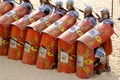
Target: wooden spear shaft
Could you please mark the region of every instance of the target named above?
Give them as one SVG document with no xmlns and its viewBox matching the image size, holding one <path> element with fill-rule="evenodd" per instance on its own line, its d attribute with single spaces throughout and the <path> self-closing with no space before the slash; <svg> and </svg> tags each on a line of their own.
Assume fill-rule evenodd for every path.
<svg viewBox="0 0 120 80">
<path fill-rule="evenodd" d="M 112 19 L 113 17 L 113 12 L 114 8 L 113 7 L 114 1 L 112 0 L 111 11 Z"/>
</svg>

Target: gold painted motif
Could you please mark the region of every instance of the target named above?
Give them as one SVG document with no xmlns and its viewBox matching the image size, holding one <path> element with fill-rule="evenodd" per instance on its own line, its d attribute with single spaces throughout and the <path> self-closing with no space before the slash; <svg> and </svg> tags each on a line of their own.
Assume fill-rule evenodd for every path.
<svg viewBox="0 0 120 80">
<path fill-rule="evenodd" d="M 53 53 L 49 51 L 48 50 L 47 55 L 52 57 L 53 55 L 54 57 L 54 53 Z"/>
<path fill-rule="evenodd" d="M 48 26 L 52 25 L 51 24 L 51 23 L 47 21 L 44 23 Z"/>
<path fill-rule="evenodd" d="M 84 62 L 85 65 L 89 65 L 93 64 L 93 60 L 91 59 L 88 59 L 84 60 Z"/>
<path fill-rule="evenodd" d="M 85 66 L 81 69 L 84 70 L 86 73 L 88 78 L 90 75 L 90 68 L 86 66 Z"/>
<path fill-rule="evenodd" d="M 35 22 L 36 21 L 32 18 L 29 19 L 31 23 Z"/>
<path fill-rule="evenodd" d="M 100 36 L 96 36 L 95 38 L 98 43 L 101 44 L 102 42 L 102 40 Z"/>
<path fill-rule="evenodd" d="M 37 48 L 32 46 L 31 49 L 31 51 L 36 52 L 34 51 L 38 51 L 38 49 Z"/>
<path fill-rule="evenodd" d="M 59 26 L 60 31 L 63 32 L 65 31 L 65 28 L 63 26 Z"/>
<path fill-rule="evenodd" d="M 17 21 L 19 19 L 17 15 L 13 15 L 14 20 Z"/>
<path fill-rule="evenodd" d="M 82 36 L 83 35 L 82 31 L 78 30 L 76 31 L 79 36 Z"/>
</svg>

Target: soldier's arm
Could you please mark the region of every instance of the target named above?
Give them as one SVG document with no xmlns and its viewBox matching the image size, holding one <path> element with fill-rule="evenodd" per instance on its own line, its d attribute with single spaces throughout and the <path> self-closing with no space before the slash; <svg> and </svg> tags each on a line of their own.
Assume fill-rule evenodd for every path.
<svg viewBox="0 0 120 80">
<path fill-rule="evenodd" d="M 19 0 L 19 4 L 23 3 L 22 2 L 22 0 Z"/>
</svg>

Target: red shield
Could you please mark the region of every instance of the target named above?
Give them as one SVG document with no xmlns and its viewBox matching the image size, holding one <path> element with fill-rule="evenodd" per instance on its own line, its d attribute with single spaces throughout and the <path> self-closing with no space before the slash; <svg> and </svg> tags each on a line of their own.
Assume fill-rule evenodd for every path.
<svg viewBox="0 0 120 80">
<path fill-rule="evenodd" d="M 62 17 L 58 14 L 54 13 L 54 14 L 46 16 L 47 17 L 42 18 L 34 23 L 28 26 L 32 28 L 33 29 L 27 29 L 27 32 L 25 41 L 26 41 L 24 49 L 23 57 L 22 62 L 28 64 L 36 64 L 36 61 L 38 53 L 40 43 L 41 35 L 40 36 L 41 31 L 48 27 L 49 26 L 54 22 L 60 18 Z"/>
<path fill-rule="evenodd" d="M 62 72 L 71 73 L 76 71 L 76 55 L 77 57 L 76 53 L 77 49 L 76 50 L 77 46 L 76 48 L 76 43 L 75 43 L 77 39 L 81 36 L 86 32 L 92 28 L 94 26 L 88 18 L 83 19 L 85 20 L 80 21 L 77 23 L 72 27 L 63 33 L 63 34 L 58 37 L 58 49 L 59 47 L 58 52 L 58 71 Z M 62 60 L 62 56 L 63 57 L 66 56 L 66 58 Z"/>
<path fill-rule="evenodd" d="M 5 13 L 13 9 L 13 6 L 7 2 L 5 1 L 3 2 L 1 2 L 0 5 L 0 16 L 4 15 Z"/>
<path fill-rule="evenodd" d="M 41 11 L 36 11 L 35 13 L 28 15 L 25 16 L 19 20 L 13 23 L 11 27 L 12 27 L 11 32 L 10 38 L 11 37 L 9 50 L 8 53 L 8 58 L 18 60 L 18 59 L 22 59 L 23 52 L 24 48 L 25 39 L 26 35 L 26 29 L 27 25 L 28 25 L 34 22 L 44 16 L 46 15 Z M 15 40 L 16 45 L 15 45 L 12 44 L 12 41 Z M 18 43 L 20 45 L 18 46 L 17 46 Z M 15 46 L 13 47 L 11 46 Z"/>
<path fill-rule="evenodd" d="M 92 29 L 85 34 L 83 35 L 85 36 L 80 37 L 78 40 L 82 42 L 86 45 L 91 49 L 93 49 L 99 46 L 100 46 L 100 44 L 104 43 L 104 42 L 110 38 L 110 37 L 114 32 L 113 27 L 111 25 L 101 22 L 103 23 L 100 23 L 97 25 Z"/>
<path fill-rule="evenodd" d="M 69 28 L 75 24 L 76 20 L 77 19 L 72 16 L 67 14 L 67 15 L 64 16 L 60 19 L 54 23 L 42 32 L 42 36 L 41 41 L 39 53 L 37 61 L 37 66 L 38 68 L 47 69 L 51 69 L 53 67 L 54 61 L 56 55 L 57 49 L 57 42 L 56 38 L 65 31 Z"/>
<path fill-rule="evenodd" d="M 107 24 L 102 22 L 102 23 L 97 24 L 97 25 L 82 36 L 78 39 L 77 46 L 77 76 L 79 76 L 81 78 L 89 78 L 93 75 L 94 63 L 95 60 L 94 55 L 94 49 L 98 47 L 103 43 L 110 38 L 113 33 L 114 33 L 113 28 L 111 25 Z"/>
<path fill-rule="evenodd" d="M 10 24 L 15 21 L 19 19 L 24 16 L 27 12 L 27 8 L 21 5 L 21 6 L 18 7 L 13 9 L 14 10 L 12 10 L 8 12 L 4 15 L 0 17 L 0 36 L 2 45 L 0 45 L 0 54 L 2 55 L 6 55 L 8 50 L 9 42 L 9 37 L 11 29 L 10 28 Z"/>
</svg>

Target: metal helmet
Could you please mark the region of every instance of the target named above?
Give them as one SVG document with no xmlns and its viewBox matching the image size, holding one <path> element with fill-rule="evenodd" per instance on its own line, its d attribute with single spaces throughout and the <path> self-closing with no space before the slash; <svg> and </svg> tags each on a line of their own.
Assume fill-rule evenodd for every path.
<svg viewBox="0 0 120 80">
<path fill-rule="evenodd" d="M 85 10 L 86 11 L 92 11 L 93 10 L 92 6 L 88 5 L 86 5 Z"/>
<path fill-rule="evenodd" d="M 109 13 L 109 12 L 108 8 L 104 8 L 100 11 L 102 12 Z"/>
<path fill-rule="evenodd" d="M 74 4 L 74 0 L 67 0 L 67 2 L 65 3 L 73 5 Z"/>
<path fill-rule="evenodd" d="M 56 2 L 55 3 L 60 5 L 63 6 L 63 1 L 61 0 L 56 0 Z"/>
</svg>

